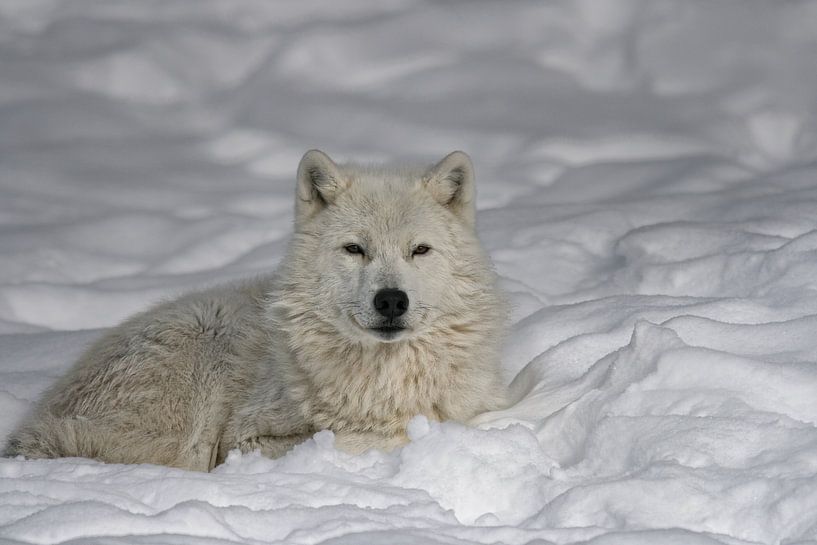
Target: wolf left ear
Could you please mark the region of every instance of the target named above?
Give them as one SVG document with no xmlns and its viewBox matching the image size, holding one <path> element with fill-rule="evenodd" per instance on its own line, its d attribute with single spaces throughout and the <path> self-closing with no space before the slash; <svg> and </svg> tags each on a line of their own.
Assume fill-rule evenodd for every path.
<svg viewBox="0 0 817 545">
<path fill-rule="evenodd" d="M 462 151 L 454 151 L 441 160 L 426 173 L 424 181 L 426 189 L 430 192 L 437 202 L 449 209 L 456 215 L 463 219 L 468 225 L 475 225 L 475 186 L 473 166 L 470 157 Z"/>
<path fill-rule="evenodd" d="M 334 202 L 337 196 L 346 186 L 346 181 L 337 165 L 322 151 L 314 149 L 305 153 L 298 165 L 296 207 L 295 213 L 296 225 L 312 217 L 321 210 Z"/>
</svg>

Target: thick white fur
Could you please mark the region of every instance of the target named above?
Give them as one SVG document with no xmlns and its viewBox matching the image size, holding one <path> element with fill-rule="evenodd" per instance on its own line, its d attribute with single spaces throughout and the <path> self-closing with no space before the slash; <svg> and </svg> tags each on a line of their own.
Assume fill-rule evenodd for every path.
<svg viewBox="0 0 817 545">
<path fill-rule="evenodd" d="M 478 413 L 502 407 L 506 399 L 498 368 L 498 350 L 506 311 L 491 267 L 475 236 L 473 171 L 468 155 L 456 151 L 429 169 L 338 166 L 320 151 L 307 152 L 299 165 L 294 236 L 280 268 L 274 275 L 187 295 L 152 308 L 122 323 L 90 348 L 68 374 L 46 393 L 35 412 L 9 439 L 7 454 L 34 458 L 79 456 L 120 463 L 153 463 L 206 471 L 222 461 L 230 449 L 260 449 L 268 456 L 278 456 L 319 429 L 333 429 L 339 447 L 355 452 L 371 448 L 390 449 L 405 442 L 405 424 L 415 415 L 466 422 Z M 382 288 L 399 288 L 409 295 L 409 309 L 399 322 L 406 328 L 392 337 L 373 330 L 383 319 L 371 304 L 375 293 Z M 413 255 L 418 244 L 431 247 L 426 253 Z M 356 244 L 365 254 L 349 253 L 347 245 Z"/>
</svg>

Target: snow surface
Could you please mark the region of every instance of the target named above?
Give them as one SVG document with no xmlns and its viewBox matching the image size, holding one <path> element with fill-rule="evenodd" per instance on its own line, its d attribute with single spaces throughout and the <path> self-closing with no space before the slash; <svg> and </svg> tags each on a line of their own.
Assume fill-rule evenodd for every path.
<svg viewBox="0 0 817 545">
<path fill-rule="evenodd" d="M 482 416 L 479 429 L 415 419 L 409 429 L 413 442 L 398 452 L 348 456 L 334 449 L 331 432 L 322 432 L 280 460 L 235 455 L 209 475 L 158 467 L 108 465 L 77 459 L 44 461 L 0 460 L 0 539 L 8 543 L 204 544 L 243 543 L 495 543 L 692 544 L 802 543 L 817 535 L 817 2 L 628 0 L 427 2 L 412 0 L 277 3 L 258 0 L 0 0 L 0 442 L 42 392 L 102 330 L 161 297 L 275 268 L 291 230 L 294 169 L 303 151 L 318 146 L 340 160 L 436 159 L 456 148 L 471 152 L 479 178 L 479 230 L 515 307 L 503 364 L 516 401 L 509 410 Z"/>
</svg>

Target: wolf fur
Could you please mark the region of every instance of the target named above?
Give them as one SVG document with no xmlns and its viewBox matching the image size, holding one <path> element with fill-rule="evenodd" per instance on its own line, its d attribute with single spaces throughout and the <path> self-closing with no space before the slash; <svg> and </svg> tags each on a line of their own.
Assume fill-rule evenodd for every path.
<svg viewBox="0 0 817 545">
<path fill-rule="evenodd" d="M 35 411 L 9 438 L 7 454 L 38 458 L 77 456 L 119 463 L 150 463 L 207 471 L 224 460 L 230 449 L 259 450 L 276 458 L 320 429 L 333 430 L 338 447 L 355 453 L 370 448 L 389 449 L 406 442 L 406 422 L 419 413 L 431 419 L 466 422 L 479 413 L 504 407 L 507 393 L 499 375 L 499 348 L 505 313 L 492 268 L 475 235 L 474 180 L 470 158 L 456 151 L 429 169 L 339 166 L 319 150 L 308 151 L 299 164 L 293 239 L 279 269 L 272 275 L 190 294 L 156 306 L 123 322 L 89 348 L 68 374 L 47 392 Z M 377 301 L 378 294 L 402 292 L 407 300 Z"/>
</svg>

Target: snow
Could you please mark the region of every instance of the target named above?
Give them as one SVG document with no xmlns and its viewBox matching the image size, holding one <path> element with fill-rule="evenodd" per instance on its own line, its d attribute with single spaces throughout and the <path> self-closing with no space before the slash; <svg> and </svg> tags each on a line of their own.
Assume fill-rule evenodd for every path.
<svg viewBox="0 0 817 545">
<path fill-rule="evenodd" d="M 514 307 L 502 364 L 516 403 L 505 411 L 480 416 L 476 428 L 415 418 L 408 431 L 413 442 L 396 452 L 352 456 L 334 449 L 332 433 L 323 431 L 279 460 L 235 454 L 209 475 L 152 466 L 108 465 L 80 459 L 33 461 L 0 458 L 0 542 L 31 544 L 422 543 L 789 544 L 817 541 L 817 90 L 817 2 L 638 0 L 431 2 L 412 0 L 277 3 L 257 0 L 0 0 L 0 443 L 40 395 L 104 329 L 160 298 L 274 269 L 291 230 L 295 167 L 304 150 L 318 147 L 340 160 L 436 159 L 456 148 L 471 153 L 478 173 L 479 230 Z"/>
</svg>

